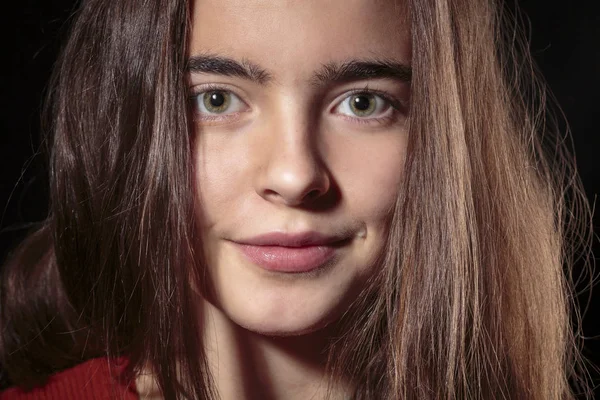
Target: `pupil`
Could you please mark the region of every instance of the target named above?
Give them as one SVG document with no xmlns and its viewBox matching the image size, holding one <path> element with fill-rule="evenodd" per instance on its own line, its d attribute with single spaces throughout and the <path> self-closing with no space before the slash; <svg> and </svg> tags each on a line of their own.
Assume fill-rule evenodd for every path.
<svg viewBox="0 0 600 400">
<path fill-rule="evenodd" d="M 218 92 L 214 92 L 210 94 L 210 104 L 214 107 L 221 107 L 225 102 L 225 97 L 222 93 Z"/>
<path fill-rule="evenodd" d="M 354 108 L 360 111 L 365 111 L 369 109 L 371 105 L 371 101 L 369 97 L 362 95 L 354 97 L 353 102 Z"/>
</svg>

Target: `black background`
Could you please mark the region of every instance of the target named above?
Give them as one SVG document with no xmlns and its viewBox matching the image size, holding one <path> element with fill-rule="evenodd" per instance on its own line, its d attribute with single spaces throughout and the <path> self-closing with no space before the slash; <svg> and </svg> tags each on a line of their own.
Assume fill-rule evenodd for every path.
<svg viewBox="0 0 600 400">
<path fill-rule="evenodd" d="M 44 219 L 46 211 L 46 182 L 43 156 L 34 157 L 40 146 L 40 114 L 47 82 L 60 45 L 66 35 L 69 17 L 75 6 L 75 1 L 54 1 L 26 0 L 5 6 L 0 15 L 3 42 L 0 89 L 0 260 L 4 259 L 7 252 L 25 234 L 28 224 Z M 572 129 L 578 166 L 588 197 L 593 204 L 600 191 L 600 130 L 597 125 L 600 113 L 600 14 L 595 1 L 520 0 L 519 5 L 528 17 L 531 25 L 531 48 L 533 55 L 566 115 Z M 600 293 L 595 293 L 591 298 L 590 309 L 584 317 L 584 334 L 587 338 L 584 353 L 596 366 L 600 364 L 600 339 L 593 338 L 600 335 Z M 600 219 L 597 211 L 594 220 L 596 231 L 600 232 Z M 595 254 L 600 255 L 598 240 L 595 240 Z"/>
</svg>

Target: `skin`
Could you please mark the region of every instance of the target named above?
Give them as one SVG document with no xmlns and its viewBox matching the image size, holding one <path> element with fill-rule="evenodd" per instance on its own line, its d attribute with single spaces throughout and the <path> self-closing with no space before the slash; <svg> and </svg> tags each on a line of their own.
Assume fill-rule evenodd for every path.
<svg viewBox="0 0 600 400">
<path fill-rule="evenodd" d="M 210 280 L 203 299 L 204 339 L 216 384 L 222 399 L 262 398 L 308 399 L 324 397 L 323 350 L 336 323 L 377 266 L 377 259 L 383 252 L 391 212 L 402 177 L 407 141 L 406 115 L 411 85 L 393 78 L 314 83 L 314 74 L 325 64 L 361 60 L 385 59 L 410 65 L 410 37 L 403 8 L 390 1 L 360 0 L 297 1 L 233 0 L 199 0 L 194 3 L 189 55 L 216 55 L 239 61 L 247 60 L 265 70 L 271 79 L 267 83 L 207 72 L 189 74 L 190 92 L 198 94 L 194 148 L 200 230 Z M 314 231 L 346 239 L 327 268 L 300 274 L 267 271 L 246 259 L 235 243 L 268 232 L 294 233 Z M 365 119 L 352 114 L 347 101 L 352 91 L 366 88 L 385 92 L 396 102 L 397 110 L 382 99 L 376 100 L 379 110 Z M 201 104 L 208 84 L 235 95 L 228 112 L 211 114 Z M 344 384 L 332 388 L 334 394 L 343 394 Z"/>
</svg>

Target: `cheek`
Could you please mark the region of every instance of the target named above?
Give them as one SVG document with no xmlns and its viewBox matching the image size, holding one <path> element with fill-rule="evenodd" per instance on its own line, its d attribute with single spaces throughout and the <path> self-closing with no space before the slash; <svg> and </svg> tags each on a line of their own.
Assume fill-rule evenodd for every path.
<svg viewBox="0 0 600 400">
<path fill-rule="evenodd" d="M 382 223 L 393 209 L 403 172 L 406 146 L 406 131 L 397 131 L 352 135 L 327 132 L 319 140 L 323 161 L 341 193 L 342 208 L 347 213 L 346 218 L 357 220 L 369 225 Z M 252 136 L 245 132 L 237 132 L 235 139 L 225 134 L 211 132 L 198 138 L 195 148 L 195 170 L 197 198 L 202 215 L 202 224 L 205 228 L 213 226 L 222 219 L 229 219 L 232 214 L 241 215 L 262 210 L 256 207 L 256 196 L 252 196 L 253 191 L 252 183 L 257 179 L 252 175 L 258 173 L 256 158 L 261 158 L 261 147 L 244 138 Z"/>
<path fill-rule="evenodd" d="M 394 207 L 402 178 L 406 153 L 406 133 L 402 131 L 383 134 L 379 136 L 349 143 L 345 146 L 336 145 L 331 147 L 330 156 L 334 168 L 337 172 L 337 177 L 342 193 L 343 201 L 351 208 L 354 215 L 368 224 L 380 223 L 389 216 Z"/>
<path fill-rule="evenodd" d="M 202 213 L 202 226 L 213 225 L 221 215 L 231 209 L 236 197 L 244 191 L 243 183 L 248 181 L 244 176 L 247 170 L 246 153 L 242 147 L 226 146 L 223 141 L 211 136 L 211 133 L 204 136 L 200 135 L 195 146 L 194 152 L 196 193 L 199 209 Z"/>
</svg>

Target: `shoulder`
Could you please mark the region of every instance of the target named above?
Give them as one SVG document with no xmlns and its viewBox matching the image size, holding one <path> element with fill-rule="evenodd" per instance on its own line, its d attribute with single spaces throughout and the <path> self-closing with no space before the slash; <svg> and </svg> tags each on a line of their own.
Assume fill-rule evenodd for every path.
<svg viewBox="0 0 600 400">
<path fill-rule="evenodd" d="M 87 399 L 110 399 L 137 400 L 139 397 L 134 385 L 125 383 L 119 379 L 121 373 L 127 362 L 124 358 L 113 361 L 106 358 L 93 359 L 69 369 L 58 373 L 50 377 L 44 386 L 27 391 L 14 387 L 6 390 L 0 394 L 0 400 L 27 400 L 31 399 L 44 400 Z"/>
</svg>

